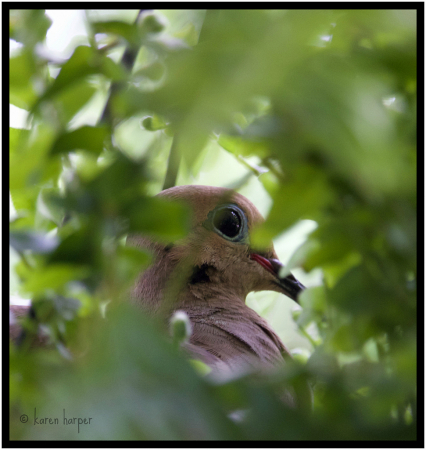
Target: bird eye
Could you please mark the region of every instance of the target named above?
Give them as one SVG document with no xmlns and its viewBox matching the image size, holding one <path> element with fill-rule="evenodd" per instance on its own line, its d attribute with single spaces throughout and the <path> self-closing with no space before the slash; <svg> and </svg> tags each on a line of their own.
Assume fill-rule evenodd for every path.
<svg viewBox="0 0 426 450">
<path fill-rule="evenodd" d="M 213 225 L 215 229 L 225 236 L 232 239 L 238 236 L 242 228 L 242 222 L 239 213 L 235 210 L 229 207 L 222 208 L 224 209 L 217 210 L 213 218 Z"/>
<path fill-rule="evenodd" d="M 202 225 L 209 230 L 214 231 L 223 238 L 229 241 L 237 243 L 248 243 L 248 221 L 245 213 L 240 207 L 231 203 L 229 204 L 224 204 L 217 207 L 208 213 L 207 221 L 206 219 Z"/>
</svg>

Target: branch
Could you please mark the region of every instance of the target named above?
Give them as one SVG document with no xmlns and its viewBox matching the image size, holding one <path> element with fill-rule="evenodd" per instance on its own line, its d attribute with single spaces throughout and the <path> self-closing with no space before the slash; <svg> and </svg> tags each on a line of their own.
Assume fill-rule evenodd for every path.
<svg viewBox="0 0 426 450">
<path fill-rule="evenodd" d="M 163 186 L 163 190 L 170 188 L 176 185 L 176 181 L 180 164 L 180 154 L 178 150 L 178 146 L 177 131 L 175 133 L 170 151 L 167 168 L 167 170 Z"/>
<path fill-rule="evenodd" d="M 123 88 L 124 84 L 123 82 L 113 82 L 111 84 L 109 96 L 100 119 L 100 123 L 111 123 L 110 106 L 111 99 L 114 93 L 117 92 Z M 125 50 L 120 62 L 130 73 L 134 65 L 139 48 L 134 48 L 129 45 Z M 140 9 L 134 23 L 137 23 L 142 13 L 148 10 Z"/>
</svg>

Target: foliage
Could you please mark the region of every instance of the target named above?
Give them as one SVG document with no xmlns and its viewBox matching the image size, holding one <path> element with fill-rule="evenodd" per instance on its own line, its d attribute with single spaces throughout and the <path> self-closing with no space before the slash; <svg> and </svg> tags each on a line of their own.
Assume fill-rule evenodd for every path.
<svg viewBox="0 0 426 450">
<path fill-rule="evenodd" d="M 36 325 L 41 324 L 55 345 L 54 349 L 30 351 L 10 346 L 10 439 L 126 439 L 415 440 L 417 435 L 416 331 L 416 10 L 262 10 L 166 11 L 119 14 L 112 11 L 87 11 L 88 43 L 75 44 L 70 57 L 60 62 L 41 50 L 51 20 L 40 10 L 10 10 L 10 37 L 23 45 L 10 58 L 10 103 L 30 112 L 27 130 L 10 128 L 10 192 L 17 214 L 11 219 L 11 246 L 20 257 L 14 269 L 20 280 L 20 294 L 31 298 L 36 312 Z M 323 284 L 304 291 L 295 321 L 313 345 L 308 358 L 298 358 L 286 370 L 264 378 L 244 377 L 220 384 L 210 382 L 178 352 L 160 326 L 122 301 L 137 274 L 149 263 L 149 256 L 122 244 L 128 232 L 140 232 L 171 242 L 187 232 L 187 214 L 180 206 L 153 198 L 165 179 L 172 183 L 192 183 L 204 162 L 217 154 L 221 148 L 237 159 L 244 172 L 236 187 L 244 187 L 249 179 L 257 178 L 273 201 L 265 224 L 252 238 L 262 245 L 303 219 L 315 220 L 317 227 L 289 261 L 289 268 L 302 267 L 306 272 L 321 269 Z M 313 385 L 313 410 L 287 408 L 275 394 L 284 385 L 296 385 L 306 379 Z M 32 425 L 34 407 L 38 417 L 59 417 L 59 425 Z M 89 425 L 63 425 L 63 409 L 68 417 L 94 418 Z M 27 323 L 28 340 L 37 326 Z M 30 423 L 20 423 L 21 414 L 28 414 Z M 230 411 L 245 411 L 237 420 Z"/>
</svg>

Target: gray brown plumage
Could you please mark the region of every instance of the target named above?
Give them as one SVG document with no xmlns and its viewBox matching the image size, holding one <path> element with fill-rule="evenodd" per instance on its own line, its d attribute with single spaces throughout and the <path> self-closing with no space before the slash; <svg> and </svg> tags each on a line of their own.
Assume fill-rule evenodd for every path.
<svg viewBox="0 0 426 450">
<path fill-rule="evenodd" d="M 191 323 L 192 333 L 185 347 L 192 356 L 204 362 L 217 372 L 228 371 L 235 373 L 258 367 L 266 368 L 273 367 L 290 357 L 290 353 L 266 321 L 244 303 L 247 295 L 251 291 L 271 290 L 283 293 L 295 300 L 303 287 L 291 274 L 283 278 L 278 277 L 281 266 L 272 245 L 261 253 L 250 246 L 250 231 L 264 220 L 254 205 L 242 195 L 223 188 L 203 186 L 179 186 L 162 191 L 158 196 L 182 202 L 190 206 L 192 214 L 191 230 L 186 238 L 171 245 L 155 242 L 147 237 L 132 235 L 128 237 L 128 244 L 150 250 L 154 256 L 153 264 L 138 279 L 132 292 L 132 300 L 152 314 L 165 314 L 167 319 L 177 310 L 185 311 Z M 11 338 L 17 339 L 22 328 L 11 318 Z M 21 317 L 30 307 L 12 306 L 11 312 Z"/>
<path fill-rule="evenodd" d="M 254 205 L 242 195 L 223 188 L 203 186 L 179 186 L 161 192 L 159 196 L 183 202 L 190 206 L 192 213 L 191 230 L 186 238 L 172 245 L 165 245 L 140 236 L 129 236 L 128 244 L 150 250 L 154 256 L 153 263 L 138 279 L 132 293 L 133 300 L 151 313 L 165 313 L 168 318 L 174 311 L 181 310 L 188 315 L 192 328 L 192 334 L 186 348 L 193 356 L 203 361 L 215 370 L 227 369 L 237 371 L 258 367 L 269 368 L 283 362 L 291 354 L 265 320 L 245 304 L 246 295 L 251 291 L 271 290 L 281 292 L 296 300 L 303 287 L 291 274 L 283 278 L 279 277 L 280 264 L 272 245 L 266 251 L 260 252 L 253 249 L 250 244 L 250 231 L 264 220 Z"/>
<path fill-rule="evenodd" d="M 9 310 L 9 337 L 16 345 L 20 346 L 26 339 L 27 333 L 22 325 L 22 321 L 34 319 L 34 310 L 31 306 L 19 305 L 10 305 Z M 27 343 L 30 348 L 41 347 L 48 345 L 49 339 L 47 335 L 40 330 L 38 332 L 31 336 L 31 340 Z"/>
<path fill-rule="evenodd" d="M 29 310 L 29 306 L 15 305 L 11 305 L 9 311 L 9 335 L 12 340 L 16 342 L 18 339 L 22 331 L 22 328 L 17 320 L 23 319 L 27 314 Z"/>
</svg>

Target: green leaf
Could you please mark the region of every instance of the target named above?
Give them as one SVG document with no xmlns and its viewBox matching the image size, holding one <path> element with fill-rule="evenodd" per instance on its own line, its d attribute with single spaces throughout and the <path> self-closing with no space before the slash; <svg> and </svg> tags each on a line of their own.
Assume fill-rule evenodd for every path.
<svg viewBox="0 0 426 450">
<path fill-rule="evenodd" d="M 50 253 L 57 247 L 58 243 L 58 239 L 54 236 L 44 235 L 40 233 L 28 232 L 20 232 L 14 231 L 10 233 L 10 244 L 15 250 L 19 252 L 23 252 L 26 250 L 30 250 L 36 253 Z"/>
<path fill-rule="evenodd" d="M 84 126 L 72 131 L 62 133 L 56 140 L 52 147 L 50 154 L 53 155 L 78 150 L 86 150 L 98 154 L 102 152 L 105 139 L 108 135 L 108 131 L 107 127 L 100 127 Z"/>
<path fill-rule="evenodd" d="M 129 231 L 136 232 L 153 237 L 168 242 L 183 238 L 188 233 L 190 222 L 190 213 L 187 206 L 160 198 L 144 198 L 131 205 L 131 206 L 125 213 L 129 220 Z"/>
<path fill-rule="evenodd" d="M 55 296 L 50 296 L 34 298 L 32 305 L 35 311 L 35 315 L 40 322 L 54 326 L 54 319 L 60 318 L 62 320 L 68 321 L 73 320 L 76 316 L 78 311 L 81 306 L 81 302 L 77 299 L 64 297 L 60 295 L 53 295 Z"/>
<path fill-rule="evenodd" d="M 165 72 L 165 67 L 163 63 L 156 61 L 155 62 L 138 70 L 133 73 L 133 77 L 136 79 L 143 77 L 149 78 L 151 80 L 156 81 L 160 80 L 163 76 Z"/>
<path fill-rule="evenodd" d="M 291 256 L 288 262 L 285 267 L 287 273 L 293 269 L 297 267 L 302 267 L 308 272 L 317 266 L 308 266 L 306 263 L 307 258 L 313 253 L 317 251 L 319 252 L 323 249 L 320 243 L 316 239 L 311 238 L 295 250 L 295 251 Z"/>
<path fill-rule="evenodd" d="M 11 104 L 23 109 L 29 110 L 37 98 L 37 96 L 33 88 L 33 84 L 37 75 L 36 64 L 31 53 L 24 51 L 18 55 L 10 59 L 9 71 L 10 81 L 9 87 L 10 89 L 10 96 L 9 100 Z"/>
<path fill-rule="evenodd" d="M 42 41 L 45 39 L 47 31 L 50 27 L 52 23 L 49 17 L 46 16 L 44 10 L 30 9 L 22 9 L 18 10 L 10 10 L 9 23 L 10 38 L 22 43 L 32 49 L 37 43 Z"/>
<path fill-rule="evenodd" d="M 321 212 L 323 208 L 331 202 L 333 198 L 333 192 L 329 187 L 325 178 L 322 174 L 308 166 L 300 166 L 297 171 L 292 173 L 276 193 L 274 203 L 265 223 L 259 228 L 254 230 L 251 237 L 254 246 L 264 247 L 274 237 L 297 221 L 303 219 L 310 219 L 315 220 Z"/>
<path fill-rule="evenodd" d="M 73 54 L 67 62 L 63 65 L 59 74 L 54 81 L 52 85 L 45 94 L 43 98 L 47 98 L 55 94 L 62 89 L 77 81 L 87 76 L 100 73 L 100 61 L 102 57 L 96 54 L 92 48 L 85 46 L 77 46 L 74 51 Z"/>
<path fill-rule="evenodd" d="M 137 201 L 143 191 L 143 187 L 146 182 L 146 169 L 144 161 L 137 163 L 125 156 L 124 154 L 116 152 L 115 160 L 106 167 L 92 179 L 83 184 L 81 188 L 64 200 L 69 208 L 74 208 L 86 214 L 98 214 L 101 212 L 107 216 L 118 216 L 132 204 Z"/>
<path fill-rule="evenodd" d="M 139 37 L 138 28 L 135 24 L 129 24 L 124 22 L 116 21 L 106 21 L 102 22 L 92 22 L 91 25 L 95 34 L 99 33 L 112 34 L 119 36 L 123 38 L 132 46 L 136 45 L 139 41 Z"/>
<path fill-rule="evenodd" d="M 97 91 L 97 88 L 86 79 L 70 85 L 69 88 L 65 88 L 55 96 L 55 107 L 57 108 L 58 114 L 65 128 L 67 124 L 92 98 Z"/>
<path fill-rule="evenodd" d="M 149 255 L 143 251 L 141 249 L 129 246 L 119 246 L 117 249 L 116 258 L 116 262 L 114 271 L 114 275 L 124 291 L 127 293 L 133 286 L 134 282 L 139 274 L 148 266 L 151 261 L 151 255 Z"/>
<path fill-rule="evenodd" d="M 58 76 L 39 99 L 33 109 L 37 109 L 41 102 L 56 96 L 64 89 L 69 87 L 74 84 L 91 75 L 103 74 L 112 81 L 118 81 L 125 78 L 125 74 L 124 69 L 109 58 L 93 50 L 91 47 L 83 46 L 76 47 L 72 56 L 64 63 Z"/>
<path fill-rule="evenodd" d="M 27 145 L 28 139 L 30 135 L 31 131 L 26 129 L 21 129 L 9 127 L 9 154 L 10 156 L 14 155 L 18 151 L 20 147 Z"/>
<path fill-rule="evenodd" d="M 167 125 L 166 122 L 159 117 L 155 115 L 151 117 L 146 117 L 142 122 L 142 126 L 147 130 L 151 131 L 155 131 L 166 128 Z"/>
<path fill-rule="evenodd" d="M 88 267 L 77 266 L 69 264 L 55 264 L 32 271 L 22 287 L 23 292 L 31 294 L 35 296 L 44 294 L 48 290 L 61 290 L 65 285 L 71 281 L 75 281 L 80 280 L 86 277 L 90 274 L 90 268 Z"/>
<path fill-rule="evenodd" d="M 150 12 L 145 12 L 142 17 L 142 19 L 138 23 L 139 28 L 143 34 L 148 33 L 159 33 L 163 31 L 165 27 L 164 19 L 156 13 Z"/>
<path fill-rule="evenodd" d="M 58 195 L 59 189 L 57 188 L 45 188 L 40 191 L 37 200 L 37 214 L 50 221 L 54 222 L 57 226 L 61 225 L 65 215 L 65 211 L 62 207 L 58 207 L 57 203 L 51 200 L 53 195 Z"/>
<path fill-rule="evenodd" d="M 23 140 L 18 149 L 11 153 L 10 164 L 10 187 L 13 200 L 15 190 L 19 190 L 25 188 L 32 188 L 38 183 L 51 177 L 58 177 L 61 169 L 57 160 L 48 161 L 47 155 L 50 148 L 55 137 L 55 131 L 47 124 L 44 123 L 31 130 L 30 134 L 25 133 L 21 135 Z"/>
<path fill-rule="evenodd" d="M 257 155 L 261 158 L 265 157 L 269 154 L 269 150 L 267 145 L 265 142 L 253 140 L 244 139 L 244 137 L 228 136 L 221 134 L 218 142 L 223 148 L 231 153 L 236 155 L 247 156 Z"/>
<path fill-rule="evenodd" d="M 92 225 L 84 226 L 79 230 L 74 232 L 62 240 L 54 252 L 49 256 L 49 264 L 66 264 L 85 265 L 94 267 L 101 262 L 99 261 L 100 253 L 100 236 L 96 233 L 95 224 L 90 224 Z"/>
<path fill-rule="evenodd" d="M 351 352 L 355 351 L 360 348 L 360 343 L 358 337 L 357 339 L 357 334 L 353 334 L 353 328 L 347 325 L 343 325 L 336 330 L 331 340 L 331 344 L 333 345 L 335 350 L 345 352 Z"/>
</svg>

